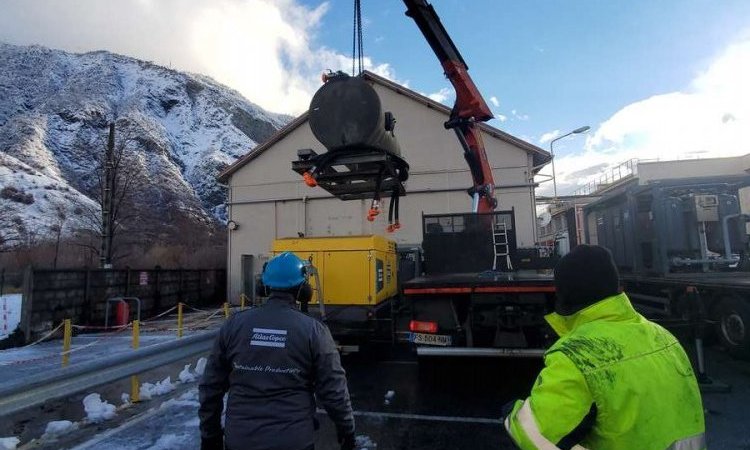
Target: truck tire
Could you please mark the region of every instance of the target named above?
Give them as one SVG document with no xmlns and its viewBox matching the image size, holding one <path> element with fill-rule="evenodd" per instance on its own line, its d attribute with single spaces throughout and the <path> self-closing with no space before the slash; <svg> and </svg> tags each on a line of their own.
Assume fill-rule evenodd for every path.
<svg viewBox="0 0 750 450">
<path fill-rule="evenodd" d="M 722 300 L 718 307 L 717 333 L 720 339 L 729 352 L 734 356 L 750 359 L 750 306 L 747 301 L 736 297 L 729 297 Z"/>
</svg>

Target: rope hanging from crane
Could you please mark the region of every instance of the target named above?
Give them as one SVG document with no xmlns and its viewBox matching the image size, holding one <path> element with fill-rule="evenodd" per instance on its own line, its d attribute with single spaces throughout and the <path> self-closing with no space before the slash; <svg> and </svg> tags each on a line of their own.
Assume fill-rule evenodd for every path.
<svg viewBox="0 0 750 450">
<path fill-rule="evenodd" d="M 361 0 L 354 0 L 354 9 L 352 41 L 352 76 L 361 75 L 364 69 L 363 33 L 361 11 Z M 358 71 L 355 72 L 355 64 L 356 62 Z"/>
</svg>

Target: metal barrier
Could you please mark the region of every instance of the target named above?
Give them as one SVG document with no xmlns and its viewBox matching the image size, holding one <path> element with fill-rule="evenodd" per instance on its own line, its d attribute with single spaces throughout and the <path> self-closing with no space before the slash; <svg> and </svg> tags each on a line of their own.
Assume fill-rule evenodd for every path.
<svg viewBox="0 0 750 450">
<path fill-rule="evenodd" d="M 212 330 L 200 334 L 142 348 L 125 354 L 102 358 L 68 367 L 45 371 L 15 380 L 0 387 L 0 416 L 6 416 L 28 408 L 43 404 L 48 401 L 62 398 L 88 390 L 92 388 L 160 367 L 190 357 L 210 351 L 214 339 L 219 330 Z"/>
</svg>

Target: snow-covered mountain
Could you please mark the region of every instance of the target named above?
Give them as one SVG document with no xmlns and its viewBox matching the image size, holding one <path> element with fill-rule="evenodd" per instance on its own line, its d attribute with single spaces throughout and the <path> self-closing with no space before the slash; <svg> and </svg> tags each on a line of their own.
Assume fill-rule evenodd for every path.
<svg viewBox="0 0 750 450">
<path fill-rule="evenodd" d="M 166 212 L 176 207 L 197 217 L 223 219 L 224 188 L 214 180 L 219 171 L 268 137 L 291 119 L 287 116 L 267 112 L 245 99 L 238 93 L 204 76 L 180 72 L 135 59 L 103 51 L 75 54 L 34 46 L 17 46 L 0 43 L 0 215 L 13 218 L 14 224 L 43 235 L 56 223 L 61 212 L 67 217 L 64 228 L 69 230 L 87 226 L 81 212 L 86 209 L 97 209 L 95 200 L 100 189 L 97 161 L 104 153 L 108 123 L 116 121 L 116 137 L 130 147 L 130 164 L 137 164 L 146 182 L 138 188 L 135 198 L 137 207 Z"/>
</svg>

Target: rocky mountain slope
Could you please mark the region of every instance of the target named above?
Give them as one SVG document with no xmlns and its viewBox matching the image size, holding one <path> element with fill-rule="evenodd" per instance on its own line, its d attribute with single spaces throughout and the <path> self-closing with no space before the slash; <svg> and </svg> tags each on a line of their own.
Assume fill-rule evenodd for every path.
<svg viewBox="0 0 750 450">
<path fill-rule="evenodd" d="M 133 191 L 133 205 L 136 209 L 167 212 L 177 209 L 188 212 L 198 220 L 224 219 L 225 189 L 214 180 L 219 171 L 268 137 L 291 119 L 287 116 L 267 112 L 245 99 L 238 93 L 204 76 L 180 72 L 135 59 L 103 51 L 75 54 L 34 46 L 17 46 L 0 43 L 0 216 L 5 217 L 5 224 L 43 237 L 65 215 L 64 228 L 66 232 L 92 226 L 82 211 L 96 210 L 100 189 L 100 162 L 103 158 L 109 122 L 116 121 L 117 144 L 126 151 L 128 165 L 143 180 Z"/>
</svg>

